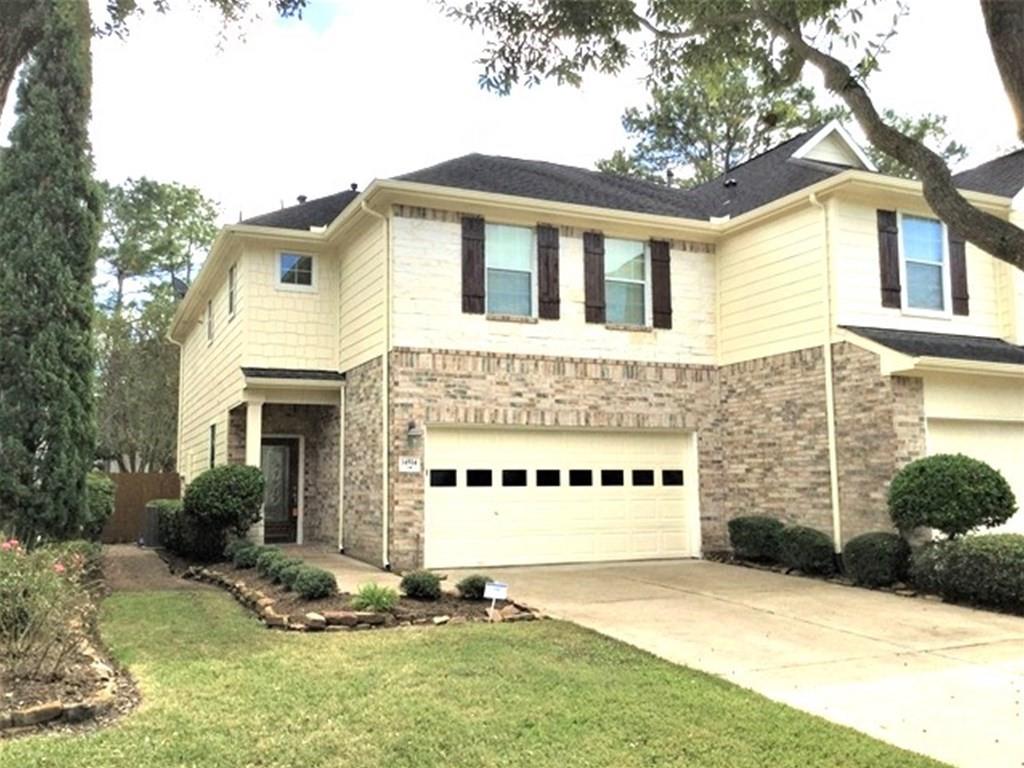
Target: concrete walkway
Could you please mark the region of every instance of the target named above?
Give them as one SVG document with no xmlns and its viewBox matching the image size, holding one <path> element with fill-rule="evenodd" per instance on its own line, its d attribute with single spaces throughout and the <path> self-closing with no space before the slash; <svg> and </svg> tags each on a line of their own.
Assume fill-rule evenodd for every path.
<svg viewBox="0 0 1024 768">
<path fill-rule="evenodd" d="M 508 582 L 513 598 L 681 664 L 713 673 L 770 697 L 892 743 L 963 767 L 1000 768 L 1024 764 L 1024 619 L 756 570 L 702 561 L 483 569 L 493 578 Z M 453 580 L 466 572 L 451 571 Z"/>
</svg>

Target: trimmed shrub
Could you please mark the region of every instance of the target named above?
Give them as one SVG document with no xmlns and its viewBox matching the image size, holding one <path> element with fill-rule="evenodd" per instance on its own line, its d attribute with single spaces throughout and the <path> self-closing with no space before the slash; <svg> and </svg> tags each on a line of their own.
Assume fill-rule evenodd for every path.
<svg viewBox="0 0 1024 768">
<path fill-rule="evenodd" d="M 186 490 L 183 499 L 183 508 L 187 516 L 202 526 L 217 530 L 231 531 L 240 537 L 245 535 L 251 525 L 260 519 L 260 509 L 263 502 L 264 484 L 262 473 L 258 468 L 244 465 L 222 465 L 208 469 L 196 477 Z"/>
<path fill-rule="evenodd" d="M 491 580 L 489 576 L 478 574 L 472 574 L 459 581 L 456 588 L 463 599 L 472 600 L 483 600 L 486 586 Z"/>
<path fill-rule="evenodd" d="M 234 555 L 238 550 L 254 546 L 254 543 L 244 538 L 235 537 L 230 539 L 225 547 L 224 554 L 227 559 L 234 560 Z"/>
<path fill-rule="evenodd" d="M 823 575 L 832 575 L 835 571 L 832 541 L 827 535 L 818 530 L 803 526 L 785 526 L 780 535 L 780 545 L 779 549 L 780 561 L 785 565 L 808 574 Z"/>
<path fill-rule="evenodd" d="M 184 554 L 185 545 L 184 541 L 185 535 L 184 522 L 182 516 L 182 501 L 173 499 L 159 499 L 148 502 L 147 507 L 157 509 L 159 534 L 161 545 L 167 550 L 180 554 Z"/>
<path fill-rule="evenodd" d="M 741 516 L 728 521 L 729 538 L 735 555 L 742 559 L 763 562 L 777 562 L 779 558 L 780 535 L 785 526 L 780 520 L 767 516 Z"/>
<path fill-rule="evenodd" d="M 399 600 L 399 593 L 390 587 L 370 583 L 361 586 L 356 594 L 350 600 L 351 607 L 358 611 L 387 612 L 393 609 Z"/>
<path fill-rule="evenodd" d="M 987 534 L 967 537 L 946 543 L 940 550 L 935 575 L 939 593 L 944 599 L 1017 612 L 1024 612 L 1024 536 L 1017 534 Z"/>
<path fill-rule="evenodd" d="M 271 562 L 267 568 L 266 576 L 274 583 L 283 583 L 282 578 L 282 574 L 285 569 L 294 566 L 303 565 L 303 560 L 295 558 L 283 557 Z"/>
<path fill-rule="evenodd" d="M 921 526 L 937 529 L 953 539 L 979 527 L 992 527 L 1006 522 L 1016 511 L 1016 500 L 1008 483 L 1001 473 L 984 462 L 963 455 L 939 454 L 915 461 L 907 465 L 897 473 L 890 484 L 888 499 L 890 516 L 898 529 L 905 532 Z"/>
<path fill-rule="evenodd" d="M 424 600 L 438 600 L 441 596 L 441 581 L 437 574 L 424 570 L 415 570 L 404 574 L 399 587 L 405 595 L 410 598 Z"/>
<path fill-rule="evenodd" d="M 948 541 L 936 541 L 917 548 L 912 551 L 908 577 L 911 584 L 917 591 L 935 594 L 940 593 L 940 583 L 942 570 L 944 566 L 944 549 L 952 542 Z"/>
<path fill-rule="evenodd" d="M 302 571 L 305 566 L 300 562 L 290 564 L 281 569 L 278 575 L 279 582 L 287 590 L 293 589 L 298 576 Z"/>
<path fill-rule="evenodd" d="M 285 558 L 285 554 L 279 549 L 265 546 L 259 548 L 256 559 L 255 566 L 258 573 L 263 576 L 269 576 L 270 569 L 274 563 Z"/>
<path fill-rule="evenodd" d="M 848 574 L 855 583 L 870 587 L 887 586 L 906 579 L 909 564 L 910 548 L 906 541 L 897 534 L 885 532 L 872 532 L 855 537 L 846 544 L 843 555 L 843 561 Z"/>
<path fill-rule="evenodd" d="M 238 548 L 234 553 L 232 560 L 235 567 L 242 569 L 249 569 L 254 568 L 261 550 L 258 546 L 252 545 L 246 547 Z"/>
<path fill-rule="evenodd" d="M 84 539 L 95 541 L 99 539 L 105 524 L 114 511 L 115 501 L 115 486 L 111 478 L 102 472 L 92 471 L 86 475 L 86 511 L 80 522 L 81 535 Z"/>
<path fill-rule="evenodd" d="M 320 568 L 302 565 L 293 582 L 293 588 L 303 599 L 310 600 L 328 597 L 337 591 L 337 583 L 333 574 Z"/>
</svg>

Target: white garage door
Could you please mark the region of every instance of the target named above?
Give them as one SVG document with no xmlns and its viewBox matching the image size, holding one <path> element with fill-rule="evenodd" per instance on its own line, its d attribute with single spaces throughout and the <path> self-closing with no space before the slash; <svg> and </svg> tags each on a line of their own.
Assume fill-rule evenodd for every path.
<svg viewBox="0 0 1024 768">
<path fill-rule="evenodd" d="M 529 564 L 697 556 L 700 548 L 694 441 L 691 434 L 458 428 L 429 428 L 426 438 L 425 563 L 427 567 Z"/>
<path fill-rule="evenodd" d="M 1017 498 L 1018 507 L 1024 507 L 1024 424 L 1005 422 L 941 419 L 928 419 L 928 450 L 930 454 L 945 453 L 961 453 L 986 462 L 1002 472 L 1010 484 Z M 1018 512 L 1000 531 L 1024 533 L 1024 512 Z"/>
</svg>

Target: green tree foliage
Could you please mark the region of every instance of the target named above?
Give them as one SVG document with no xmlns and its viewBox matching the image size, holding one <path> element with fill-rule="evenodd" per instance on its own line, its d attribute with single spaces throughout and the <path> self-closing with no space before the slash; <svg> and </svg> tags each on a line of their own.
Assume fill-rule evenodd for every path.
<svg viewBox="0 0 1024 768">
<path fill-rule="evenodd" d="M 967 148 L 950 137 L 946 128 L 947 116 L 928 112 L 916 117 L 901 116 L 891 109 L 885 109 L 883 113 L 883 119 L 901 132 L 923 143 L 940 155 L 947 164 L 953 166 L 965 159 L 967 155 Z M 869 144 L 866 151 L 881 173 L 904 178 L 916 178 L 917 174 L 913 169 Z"/>
<path fill-rule="evenodd" d="M 643 4 L 630 0 L 440 0 L 448 15 L 486 33 L 480 85 L 503 94 L 519 83 L 530 85 L 548 79 L 577 86 L 587 71 L 617 73 L 637 57 L 647 64 L 649 81 L 666 88 L 685 80 L 703 78 L 724 60 L 737 71 L 748 71 L 772 85 L 798 84 L 808 63 L 823 75 L 826 88 L 842 100 L 875 148 L 915 171 L 928 204 L 950 227 L 995 257 L 1024 270 L 1024 229 L 972 205 L 956 188 L 946 160 L 906 130 L 887 121 L 864 85 L 867 77 L 876 71 L 901 18 L 907 11 L 907 0 L 659 0 Z M 1024 3 L 1007 0 L 981 0 L 980 7 L 989 43 L 1022 139 L 1024 130 Z M 921 61 L 921 76 L 928 76 L 927 61 Z M 879 11 L 867 17 L 863 11 L 870 6 Z"/>
<path fill-rule="evenodd" d="M 98 230 L 99 199 L 93 179 L 88 134 L 90 71 L 88 51 L 88 15 L 84 0 L 49 0 L 42 35 L 18 88 L 17 119 L 0 173 L 0 358 L 0 528 L 31 542 L 38 537 L 62 538 L 76 533 L 85 508 L 86 474 L 92 464 L 95 432 L 92 405 L 93 353 L 91 333 L 93 276 Z"/>
</svg>

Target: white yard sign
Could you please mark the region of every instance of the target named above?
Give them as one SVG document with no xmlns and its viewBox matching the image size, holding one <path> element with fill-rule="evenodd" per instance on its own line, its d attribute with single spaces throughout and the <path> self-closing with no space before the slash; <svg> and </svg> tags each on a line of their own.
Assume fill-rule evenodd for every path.
<svg viewBox="0 0 1024 768">
<path fill-rule="evenodd" d="M 506 583 L 498 582 L 488 582 L 485 587 L 484 595 L 485 599 L 489 599 L 493 601 L 498 600 L 507 600 L 508 590 L 508 586 Z"/>
</svg>

